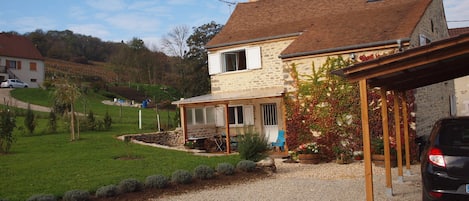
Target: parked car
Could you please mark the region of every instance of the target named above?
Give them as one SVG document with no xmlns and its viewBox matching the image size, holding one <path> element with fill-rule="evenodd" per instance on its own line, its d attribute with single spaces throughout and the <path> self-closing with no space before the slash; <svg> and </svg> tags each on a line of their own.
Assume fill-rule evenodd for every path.
<svg viewBox="0 0 469 201">
<path fill-rule="evenodd" d="M 422 186 L 422 200 L 469 200 L 469 117 L 454 117 L 441 119 L 435 123 L 424 148 L 424 157 L 421 162 Z"/>
<path fill-rule="evenodd" d="M 6 80 L 2 82 L 1 81 L 0 87 L 5 88 L 27 88 L 28 86 L 28 84 L 21 81 L 22 80 L 14 79 L 8 79 Z"/>
</svg>

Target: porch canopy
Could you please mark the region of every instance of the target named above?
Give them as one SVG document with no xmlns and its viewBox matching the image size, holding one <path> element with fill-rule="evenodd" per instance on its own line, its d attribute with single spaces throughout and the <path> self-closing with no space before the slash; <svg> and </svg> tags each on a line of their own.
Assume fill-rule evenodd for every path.
<svg viewBox="0 0 469 201">
<path fill-rule="evenodd" d="M 195 97 L 184 99 L 177 101 L 171 102 L 181 108 L 181 122 L 185 139 L 187 139 L 187 121 L 185 113 L 187 107 L 207 106 L 214 105 L 224 105 L 225 107 L 224 111 L 225 115 L 225 122 L 229 122 L 228 105 L 234 101 L 251 100 L 255 99 L 272 98 L 278 98 L 283 97 L 285 91 L 285 87 L 269 87 L 271 88 L 253 89 L 236 91 L 224 92 L 213 93 Z M 225 130 L 226 136 L 226 152 L 230 154 L 230 136 L 229 125 L 227 125 Z"/>
<path fill-rule="evenodd" d="M 331 73 L 344 77 L 351 82 L 359 82 L 360 86 L 360 91 L 363 137 L 365 174 L 366 180 L 366 194 L 367 200 L 373 200 L 372 170 L 370 146 L 370 139 L 367 96 L 367 85 L 381 88 L 381 94 L 386 96 L 386 91 L 391 90 L 398 93 L 417 88 L 469 75 L 469 34 L 463 34 L 455 37 L 433 42 L 427 45 L 411 49 L 395 54 L 360 63 L 338 70 Z M 387 110 L 383 108 L 386 107 L 384 103 L 382 107 L 383 126 L 383 135 L 385 146 L 386 168 L 386 184 L 392 196 L 391 177 L 389 159 L 390 158 L 389 149 L 387 125 Z M 408 154 L 408 126 L 406 121 L 407 115 L 403 115 L 406 152 Z M 398 160 L 399 176 L 402 176 L 402 157 L 399 156 L 400 148 L 398 145 Z M 399 117 L 399 111 L 395 110 L 395 117 Z M 403 103 L 403 113 L 406 113 L 406 108 Z M 401 126 L 396 126 L 397 130 Z M 411 161 L 406 160 L 407 164 Z M 397 103 L 396 97 L 394 102 Z"/>
</svg>

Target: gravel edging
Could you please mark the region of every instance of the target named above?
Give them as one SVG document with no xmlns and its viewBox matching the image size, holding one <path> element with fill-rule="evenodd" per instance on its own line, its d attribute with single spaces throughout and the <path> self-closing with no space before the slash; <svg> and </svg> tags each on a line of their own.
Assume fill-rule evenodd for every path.
<svg viewBox="0 0 469 201">
<path fill-rule="evenodd" d="M 278 170 L 268 178 L 247 183 L 216 187 L 212 189 L 197 191 L 179 195 L 159 197 L 158 200 L 165 200 L 174 201 L 185 200 L 198 201 L 223 200 L 228 201 L 251 200 L 349 200 L 366 200 L 364 170 L 364 165 L 361 161 L 343 165 L 332 163 L 324 163 L 315 165 L 294 163 L 283 163 L 281 159 L 274 159 Z M 410 171 L 411 175 L 404 174 L 404 182 L 397 182 L 397 168 L 392 168 L 393 184 L 393 197 L 386 196 L 384 168 L 373 166 L 373 176 L 374 200 L 380 200 L 398 201 L 407 200 L 412 201 L 421 199 L 420 165 L 412 165 Z"/>
</svg>

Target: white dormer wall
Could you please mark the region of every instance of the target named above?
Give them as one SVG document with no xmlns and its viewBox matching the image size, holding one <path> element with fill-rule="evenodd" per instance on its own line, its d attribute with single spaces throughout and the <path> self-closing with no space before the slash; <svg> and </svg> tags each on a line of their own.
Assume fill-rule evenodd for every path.
<svg viewBox="0 0 469 201">
<path fill-rule="evenodd" d="M 231 47 L 220 49 L 210 51 L 208 56 L 209 68 L 209 73 L 211 76 L 212 93 L 246 90 L 267 88 L 274 87 L 283 87 L 284 85 L 283 67 L 282 60 L 278 57 L 283 50 L 293 41 L 291 40 L 284 40 L 282 41 L 266 41 L 265 43 L 251 44 L 247 44 L 243 46 Z M 246 58 L 246 68 L 241 70 L 226 72 L 223 54 L 245 50 Z"/>
</svg>

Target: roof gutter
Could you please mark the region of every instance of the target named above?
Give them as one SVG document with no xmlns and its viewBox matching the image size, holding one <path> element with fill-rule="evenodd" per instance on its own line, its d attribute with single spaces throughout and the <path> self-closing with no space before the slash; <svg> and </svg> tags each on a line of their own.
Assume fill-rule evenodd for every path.
<svg viewBox="0 0 469 201">
<path fill-rule="evenodd" d="M 218 48 L 221 47 L 237 45 L 248 43 L 264 41 L 268 40 L 272 40 L 282 38 L 292 37 L 301 35 L 303 33 L 301 32 L 298 32 L 294 33 L 285 34 L 281 35 L 273 36 L 259 38 L 247 40 L 238 41 L 234 42 L 225 43 L 209 46 L 205 46 L 206 49 Z"/>
<path fill-rule="evenodd" d="M 386 45 L 397 44 L 401 50 L 402 46 L 402 43 L 410 42 L 410 38 L 402 38 L 404 39 L 391 40 L 383 41 L 368 43 L 361 44 L 348 46 L 339 47 L 326 49 L 312 51 L 304 52 L 293 53 L 291 54 L 280 55 L 279 58 L 284 59 L 296 57 L 307 56 L 326 53 L 344 51 L 354 49 L 369 48 L 367 47 L 381 46 Z"/>
</svg>

